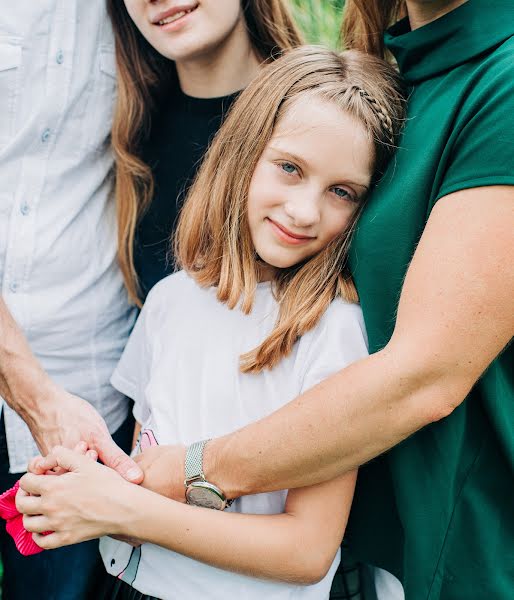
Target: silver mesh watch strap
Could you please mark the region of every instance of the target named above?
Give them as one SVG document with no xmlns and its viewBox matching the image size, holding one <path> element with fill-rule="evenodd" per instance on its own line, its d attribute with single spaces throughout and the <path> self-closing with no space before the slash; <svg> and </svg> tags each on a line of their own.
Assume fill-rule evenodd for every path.
<svg viewBox="0 0 514 600">
<path fill-rule="evenodd" d="M 211 440 L 207 439 L 193 443 L 187 448 L 185 460 L 185 479 L 184 483 L 186 487 L 193 481 L 197 480 L 201 480 L 205 481 L 205 476 L 203 472 L 203 456 L 205 445 Z"/>
</svg>

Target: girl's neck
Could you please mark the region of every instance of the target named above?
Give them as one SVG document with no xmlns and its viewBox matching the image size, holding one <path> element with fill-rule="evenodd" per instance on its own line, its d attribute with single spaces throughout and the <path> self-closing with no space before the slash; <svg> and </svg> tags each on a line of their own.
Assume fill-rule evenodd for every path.
<svg viewBox="0 0 514 600">
<path fill-rule="evenodd" d="M 419 28 L 435 20 L 452 11 L 468 0 L 406 0 L 407 9 L 411 30 Z"/>
<path fill-rule="evenodd" d="M 196 57 L 188 61 L 182 61 L 175 63 L 181 89 L 187 95 L 198 98 L 211 98 L 225 96 L 241 90 L 246 87 L 258 72 L 260 61 L 250 41 L 245 25 L 242 20 L 227 39 L 217 48 L 202 56 Z"/>
<path fill-rule="evenodd" d="M 277 274 L 277 269 L 270 265 L 259 259 L 257 263 L 258 269 L 258 283 L 273 281 Z"/>
</svg>

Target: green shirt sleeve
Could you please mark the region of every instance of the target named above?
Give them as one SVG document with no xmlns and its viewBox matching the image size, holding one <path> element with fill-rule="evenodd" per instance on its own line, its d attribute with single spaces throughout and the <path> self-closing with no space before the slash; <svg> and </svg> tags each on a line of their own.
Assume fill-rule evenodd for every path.
<svg viewBox="0 0 514 600">
<path fill-rule="evenodd" d="M 454 192 L 475 187 L 497 185 L 514 185 L 514 64 L 512 60 L 512 52 L 506 47 L 504 57 L 497 50 L 495 63 L 485 64 L 468 85 L 468 95 L 458 99 L 462 103 L 453 127 L 446 150 L 448 154 L 446 172 L 437 199 Z"/>
</svg>

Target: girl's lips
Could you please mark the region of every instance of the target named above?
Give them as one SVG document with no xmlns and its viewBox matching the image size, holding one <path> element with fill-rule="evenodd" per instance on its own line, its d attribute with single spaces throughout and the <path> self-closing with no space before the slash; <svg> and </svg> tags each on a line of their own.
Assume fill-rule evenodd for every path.
<svg viewBox="0 0 514 600">
<path fill-rule="evenodd" d="M 316 238 L 312 236 L 306 236 L 294 233 L 290 231 L 278 223 L 269 218 L 265 220 L 267 220 L 271 226 L 275 234 L 283 241 L 289 244 L 294 245 L 299 245 L 304 244 Z"/>
</svg>

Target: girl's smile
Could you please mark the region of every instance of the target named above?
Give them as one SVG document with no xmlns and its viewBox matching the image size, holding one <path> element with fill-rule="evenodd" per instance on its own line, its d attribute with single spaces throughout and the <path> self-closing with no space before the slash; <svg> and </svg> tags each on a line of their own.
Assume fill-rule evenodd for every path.
<svg viewBox="0 0 514 600">
<path fill-rule="evenodd" d="M 294 233 L 289 230 L 285 227 L 276 222 L 269 218 L 264 219 L 269 223 L 272 229 L 280 240 L 281 240 L 287 244 L 298 245 L 304 243 L 306 243 L 314 238 L 314 236 L 308 236 Z"/>
</svg>

